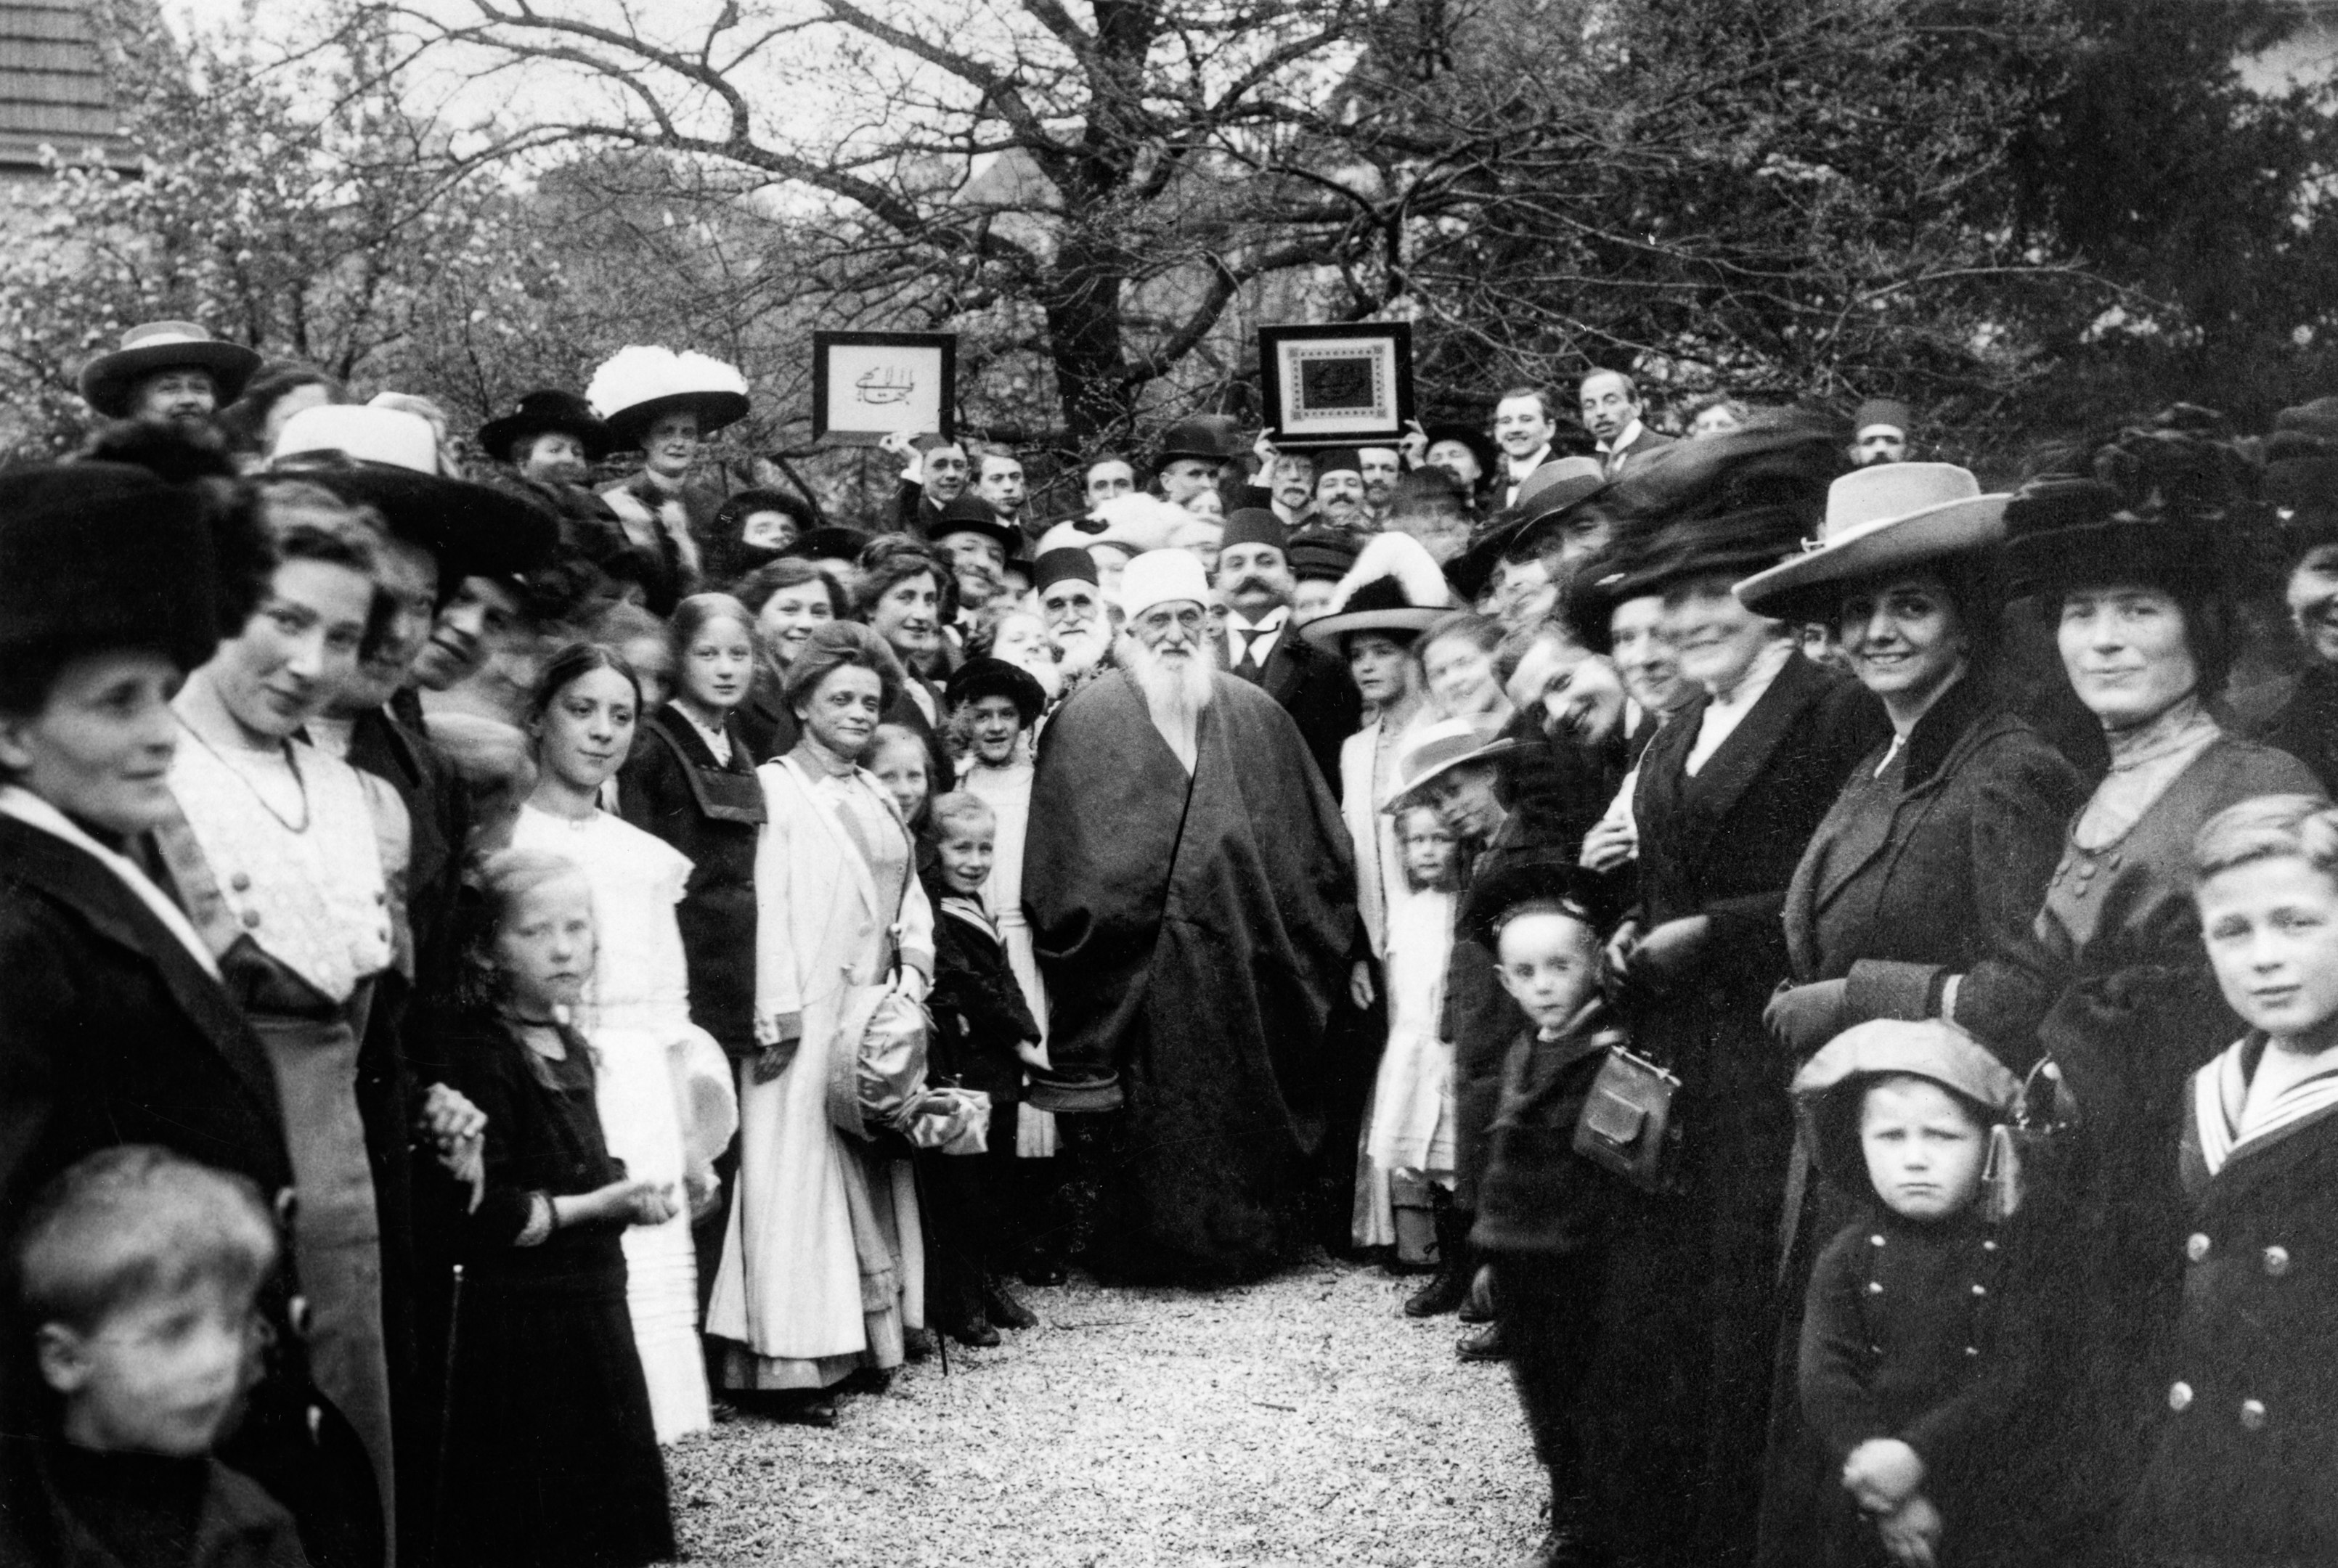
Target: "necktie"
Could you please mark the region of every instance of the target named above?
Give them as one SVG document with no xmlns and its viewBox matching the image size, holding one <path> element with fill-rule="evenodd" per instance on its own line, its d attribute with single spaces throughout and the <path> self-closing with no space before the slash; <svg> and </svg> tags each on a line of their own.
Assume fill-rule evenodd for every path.
<svg viewBox="0 0 2338 1568">
<path fill-rule="evenodd" d="M 1256 683 L 1262 676 L 1262 660 L 1259 657 L 1263 646 L 1282 629 L 1287 616 L 1278 612 L 1255 623 L 1243 626 L 1229 619 L 1228 633 L 1234 641 L 1238 654 L 1233 665 L 1233 673 Z"/>
</svg>

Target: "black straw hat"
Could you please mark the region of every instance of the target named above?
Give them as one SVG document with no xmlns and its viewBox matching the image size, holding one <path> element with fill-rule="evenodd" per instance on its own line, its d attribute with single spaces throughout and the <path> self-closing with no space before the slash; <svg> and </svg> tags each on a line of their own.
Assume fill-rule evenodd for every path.
<svg viewBox="0 0 2338 1568">
<path fill-rule="evenodd" d="M 496 462 L 509 461 L 515 443 L 545 434 L 567 434 L 578 439 L 588 462 L 599 462 L 611 449 L 611 433 L 581 396 L 555 388 L 540 388 L 522 394 L 514 411 L 481 426 L 476 436 L 480 449 Z"/>
<path fill-rule="evenodd" d="M 1001 696 L 1012 701 L 1025 727 L 1034 723 L 1046 709 L 1046 691 L 1035 676 L 1023 668 L 996 657 L 987 656 L 969 660 L 950 676 L 944 695 L 952 710 L 986 697 Z"/>
</svg>

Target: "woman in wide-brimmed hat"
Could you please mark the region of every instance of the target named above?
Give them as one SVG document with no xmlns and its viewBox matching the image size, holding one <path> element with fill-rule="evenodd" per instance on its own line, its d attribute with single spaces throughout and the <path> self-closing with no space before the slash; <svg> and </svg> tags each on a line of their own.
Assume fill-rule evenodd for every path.
<svg viewBox="0 0 2338 1568">
<path fill-rule="evenodd" d="M 2078 773 L 2051 745 L 1995 698 L 1985 677 L 2001 601 L 1996 564 L 2007 496 L 1984 494 L 1969 471 L 1941 463 L 1871 466 L 1833 481 L 1820 546 L 1738 583 L 1735 594 L 1752 611 L 1786 622 L 1822 623 L 1838 632 L 1857 679 L 1879 698 L 1891 721 L 1892 739 L 1856 766 L 1804 851 L 1787 893 L 1784 921 L 1793 984 L 1770 999 L 1764 1020 L 1799 1062 L 1853 1024 L 1873 1019 L 1947 1019 L 2020 1060 L 2052 995 L 2025 959 L 2031 923 L 2083 791 Z M 1818 1189 L 1804 1153 L 1798 1151 L 1783 1211 L 1786 1287 L 1764 1497 L 1765 1562 L 1816 1561 L 1816 1529 L 1838 1487 L 1825 1447 L 1810 1434 L 1793 1390 L 1803 1291 L 1819 1248 L 1849 1220 L 1859 1200 L 1856 1181 Z"/>
<path fill-rule="evenodd" d="M 656 347 L 628 346 L 597 368 L 587 388 L 587 400 L 605 423 L 614 449 L 639 448 L 644 466 L 634 476 L 602 490 L 634 544 L 654 554 L 659 566 L 650 585 L 649 606 L 658 613 L 667 613 L 682 594 L 695 591 L 704 575 L 703 551 L 712 535 L 722 495 L 687 484 L 710 436 L 745 416 L 750 407 L 746 380 L 735 368 L 703 355 Z"/>
<path fill-rule="evenodd" d="M 2243 1032 L 2209 969 L 2193 900 L 2190 848 L 2200 827 L 2225 807 L 2258 795 L 2319 793 L 2313 773 L 2289 755 L 2230 736 L 2209 708 L 2230 670 L 2237 642 L 2235 573 L 2267 521 L 2253 497 L 2254 475 L 2215 415 L 2180 405 L 2086 454 L 2076 472 L 2031 480 L 2007 506 L 2008 568 L 2016 586 L 2056 603 L 2059 652 L 2071 687 L 2104 728 L 2111 769 L 2074 820 L 2036 923 L 2040 965 L 2058 992 L 2036 1040 L 2077 1102 L 2081 1161 L 2063 1200 L 2068 1245 L 2053 1250 L 2065 1298 L 2076 1304 L 2070 1391 L 2055 1406 L 2068 1425 L 2055 1448 L 2068 1463 L 2055 1505 L 2051 1561 L 2103 1561 L 2115 1515 L 2140 1467 L 2147 1415 L 2167 1394 L 2156 1380 L 2182 1289 L 2186 1226 L 2176 1158 L 2187 1074 Z"/>
</svg>

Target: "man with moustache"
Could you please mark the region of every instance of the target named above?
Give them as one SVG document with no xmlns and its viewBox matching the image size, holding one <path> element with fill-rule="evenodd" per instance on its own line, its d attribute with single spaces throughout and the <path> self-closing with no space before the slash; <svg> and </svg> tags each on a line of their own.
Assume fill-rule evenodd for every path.
<svg viewBox="0 0 2338 1568">
<path fill-rule="evenodd" d="M 1289 560 L 1289 542 L 1280 520 L 1270 511 L 1244 508 L 1228 517 L 1220 547 L 1216 583 L 1228 606 L 1220 652 L 1223 668 L 1272 695 L 1292 716 L 1322 777 L 1338 789 L 1340 749 L 1361 720 L 1361 699 L 1340 664 L 1292 632 L 1291 605 L 1297 586 Z"/>
<path fill-rule="evenodd" d="M 1043 552 L 1034 564 L 1034 588 L 1043 622 L 1060 655 L 1060 665 L 1068 686 L 1076 684 L 1111 663 L 1113 631 L 1094 558 L 1084 547 L 1065 546 Z"/>
<path fill-rule="evenodd" d="M 1097 1236 L 1105 1270 L 1131 1277 L 1210 1285 L 1261 1277 L 1306 1240 L 1306 1161 L 1321 1142 L 1324 1023 L 1345 975 L 1354 913 L 1351 863 L 1338 808 L 1288 714 L 1261 690 L 1215 670 L 1207 640 L 1208 583 L 1198 561 L 1182 550 L 1152 550 L 1130 562 L 1121 587 L 1128 624 L 1120 669 L 1069 698 L 1040 737 L 1031 818 L 1048 825 L 1027 848 L 1023 893 L 1050 1003 L 1050 1070 L 1036 1073 L 1031 1102 L 1080 1122 L 1086 1113 L 1117 1112 L 1105 1124 L 1071 1132 L 1096 1160 L 1105 1204 Z"/>
<path fill-rule="evenodd" d="M 1363 458 L 1355 447 L 1320 448 L 1313 452 L 1315 474 L 1314 503 L 1320 524 L 1345 534 L 1360 544 L 1377 531 L 1367 508 Z"/>
<path fill-rule="evenodd" d="M 1364 446 L 1358 449 L 1359 474 L 1362 485 L 1362 509 L 1370 533 L 1384 531 L 1394 504 L 1398 482 L 1404 470 L 1400 450 L 1391 446 Z"/>
<path fill-rule="evenodd" d="M 1635 381 L 1620 371 L 1603 369 L 1587 374 L 1580 383 L 1579 398 L 1583 423 L 1595 440 L 1607 478 L 1620 477 L 1628 466 L 1673 443 L 1673 438 L 1650 430 L 1642 423 L 1643 403 Z"/>
</svg>

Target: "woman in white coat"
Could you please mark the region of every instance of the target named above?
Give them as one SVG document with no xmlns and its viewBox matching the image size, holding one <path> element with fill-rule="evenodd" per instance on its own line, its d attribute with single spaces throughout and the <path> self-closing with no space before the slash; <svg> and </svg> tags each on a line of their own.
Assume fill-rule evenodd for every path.
<svg viewBox="0 0 2338 1568">
<path fill-rule="evenodd" d="M 921 1005 L 933 969 L 932 911 L 915 874 L 914 842 L 880 783 L 859 764 L 900 686 L 900 666 L 879 637 L 860 623 L 835 622 L 816 629 L 787 672 L 787 700 L 802 730 L 795 749 L 760 769 L 769 816 L 757 861 L 758 937 L 756 1024 L 759 1052 L 743 1076 L 741 1175 L 706 1329 L 724 1341 L 719 1377 L 727 1388 L 796 1394 L 792 1414 L 820 1423 L 834 1418 L 823 1392 L 859 1367 L 894 1367 L 903 1360 L 905 1328 L 923 1327 L 923 1253 L 907 1145 L 887 1148 L 839 1129 L 837 1098 L 851 1099 L 860 1039 L 874 1004 L 888 994 Z"/>
</svg>

